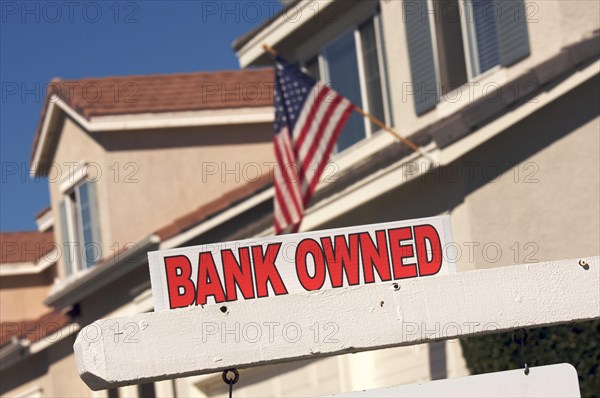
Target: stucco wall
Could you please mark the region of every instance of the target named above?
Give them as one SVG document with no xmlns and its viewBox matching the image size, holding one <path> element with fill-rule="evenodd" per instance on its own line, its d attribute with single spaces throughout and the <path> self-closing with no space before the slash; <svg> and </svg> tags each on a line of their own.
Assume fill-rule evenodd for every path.
<svg viewBox="0 0 600 398">
<path fill-rule="evenodd" d="M 438 168 L 413 181 L 402 186 L 344 216 L 324 224 L 320 228 L 336 227 L 447 214 L 451 215 L 453 234 L 461 252 L 457 260 L 459 270 L 594 255 L 600 254 L 600 175 L 599 100 L 597 94 L 600 84 L 597 77 L 589 80 L 572 91 L 468 153 L 447 167 Z"/>
<path fill-rule="evenodd" d="M 57 146 L 54 162 L 65 176 L 68 171 L 69 164 L 88 162 L 90 178 L 96 181 L 103 257 L 112 255 L 118 248 L 139 240 L 238 186 L 254 181 L 273 170 L 272 125 L 261 124 L 136 131 L 126 131 L 87 133 L 67 117 L 64 123 Z M 62 195 L 59 179 L 50 175 L 50 192 L 51 204 L 54 214 L 59 214 L 59 205 Z M 58 221 L 55 231 L 57 241 L 61 241 L 61 227 Z"/>
<path fill-rule="evenodd" d="M 106 151 L 106 165 L 113 168 L 106 174 L 107 204 L 104 209 L 110 216 L 111 241 L 121 244 L 138 240 L 224 194 L 235 187 L 256 180 L 273 166 L 272 125 L 259 124 L 241 126 L 219 126 L 170 130 L 130 131 L 103 133 L 97 139 Z M 114 168 L 120 169 L 119 178 L 115 178 Z"/>
<path fill-rule="evenodd" d="M 35 319 L 50 310 L 42 303 L 49 291 L 51 283 L 53 282 L 54 266 L 51 267 L 40 273 L 36 274 L 13 276 L 4 276 L 0 277 L 0 311 L 3 322 L 11 322 Z M 22 304 L 27 302 L 27 306 Z"/>
<path fill-rule="evenodd" d="M 68 118 L 64 118 L 53 160 L 53 166 L 48 176 L 50 196 L 50 203 L 52 211 L 55 216 L 55 223 L 54 232 L 56 242 L 62 242 L 62 226 L 60 220 L 60 212 L 59 208 L 60 202 L 63 198 L 63 194 L 60 188 L 62 180 L 68 180 L 70 171 L 79 164 L 86 163 L 91 165 L 89 169 L 90 178 L 97 179 L 97 191 L 99 207 L 103 207 L 107 200 L 107 179 L 101 177 L 106 170 L 106 160 L 105 153 L 102 148 L 91 135 L 84 132 L 78 125 Z M 109 253 L 112 239 L 110 228 L 110 218 L 107 212 L 100 209 L 99 213 L 101 229 L 101 243 L 102 254 Z M 60 256 L 58 272 L 59 276 L 64 276 L 64 255 Z"/>
</svg>

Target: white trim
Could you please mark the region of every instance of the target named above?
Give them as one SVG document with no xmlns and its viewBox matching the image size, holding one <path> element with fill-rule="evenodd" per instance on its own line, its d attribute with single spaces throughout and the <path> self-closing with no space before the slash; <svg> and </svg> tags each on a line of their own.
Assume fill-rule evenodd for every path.
<svg viewBox="0 0 600 398">
<path fill-rule="evenodd" d="M 461 23 L 461 29 L 463 41 L 463 46 L 465 61 L 467 69 L 467 79 L 470 83 L 476 76 L 475 72 L 479 69 L 476 39 L 474 31 L 474 17 L 471 3 L 464 0 L 459 0 L 459 16 Z M 460 11 L 462 5 L 462 13 Z M 471 52 L 474 51 L 475 55 Z M 473 40 L 473 45 L 471 44 Z"/>
<path fill-rule="evenodd" d="M 136 243 L 128 246 L 125 250 L 117 252 L 112 256 L 102 261 L 102 265 L 98 265 L 86 268 L 67 277 L 58 280 L 52 287 L 47 298 L 44 300 L 44 304 L 57 308 L 63 308 L 74 303 L 112 282 L 147 261 L 146 252 L 155 249 L 160 241 L 159 237 L 155 235 L 150 235 Z"/>
<path fill-rule="evenodd" d="M 55 264 L 59 257 L 56 249 L 44 255 L 35 262 L 7 263 L 0 264 L 0 276 L 7 276 L 28 275 L 41 273 L 52 265 Z"/>
<path fill-rule="evenodd" d="M 437 83 L 441 82 L 441 77 L 439 61 L 439 54 L 437 38 L 437 28 L 435 19 L 436 19 L 434 7 L 433 0 L 427 0 L 424 2 L 427 8 L 427 18 L 429 18 L 429 26 L 432 45 L 433 59 L 436 80 L 435 84 L 437 97 L 436 103 L 438 102 L 442 91 Z M 443 6 L 442 4 L 439 5 Z"/>
<path fill-rule="evenodd" d="M 373 20 L 375 32 L 380 79 L 381 88 L 384 105 L 384 116 L 386 125 L 390 125 L 392 120 L 391 113 L 391 109 L 392 107 L 388 81 L 388 70 L 386 53 L 386 49 L 384 48 L 383 31 L 383 21 L 381 17 L 381 13 L 378 12 L 373 16 Z"/>
<path fill-rule="evenodd" d="M 267 26 L 255 35 L 250 41 L 245 44 L 236 52 L 241 69 L 245 68 L 265 53 L 261 45 L 266 44 L 274 46 L 292 33 L 306 23 L 312 20 L 327 7 L 334 3 L 334 0 L 310 0 L 300 2 L 287 12 L 281 15 Z"/>
<path fill-rule="evenodd" d="M 274 119 L 274 110 L 272 106 L 265 106 L 261 107 L 255 107 L 233 108 L 210 110 L 182 112 L 156 113 L 147 113 L 96 117 L 92 117 L 89 124 L 92 131 L 110 131 L 133 130 L 182 127 L 191 127 L 221 125 L 254 124 L 257 123 L 272 123 Z"/>
<path fill-rule="evenodd" d="M 71 323 L 35 342 L 31 343 L 27 338 L 21 339 L 14 337 L 12 342 L 7 346 L 0 350 L 0 370 L 3 371 L 11 367 L 22 360 L 32 355 L 43 351 L 58 342 L 80 330 L 81 326 L 77 323 Z"/>
<path fill-rule="evenodd" d="M 87 170 L 88 166 L 87 162 L 83 162 L 79 161 L 76 168 L 72 169 L 62 177 L 59 183 L 60 191 L 64 194 L 68 191 L 73 190 L 77 184 L 78 184 L 87 177 Z"/>
<path fill-rule="evenodd" d="M 360 30 L 360 25 L 355 27 L 354 32 L 355 49 L 357 60 L 357 64 L 359 85 L 362 107 L 366 112 L 371 113 L 371 110 L 369 106 L 368 95 L 368 91 L 366 81 L 364 62 L 364 57 L 362 45 L 362 36 Z M 363 117 L 365 136 L 367 138 L 371 137 L 373 133 L 371 130 L 371 123 L 367 117 Z M 376 54 L 377 56 L 378 49 L 376 49 Z"/>
<path fill-rule="evenodd" d="M 34 354 L 42 351 L 46 349 L 56 343 L 73 334 L 81 329 L 81 326 L 77 323 L 71 323 L 60 329 L 54 332 L 35 342 L 30 344 L 29 349 L 29 354 Z"/>
<path fill-rule="evenodd" d="M 30 387 L 20 392 L 16 393 L 15 393 L 14 397 L 17 398 L 40 398 L 44 396 L 42 394 L 43 390 L 41 386 L 35 385 L 37 386 Z"/>
<path fill-rule="evenodd" d="M 42 153 L 48 138 L 50 121 L 57 116 L 58 109 L 62 110 L 78 124 L 88 132 L 135 130 L 222 125 L 230 125 L 264 123 L 272 123 L 274 116 L 273 106 L 234 108 L 194 111 L 134 114 L 92 117 L 89 121 L 78 113 L 64 101 L 54 94 L 47 103 L 49 103 L 31 165 L 30 173 L 33 178 L 38 175 Z"/>
<path fill-rule="evenodd" d="M 41 232 L 45 232 L 53 228 L 54 224 L 54 215 L 52 210 L 51 209 L 36 219 L 36 223 L 38 231 Z"/>
</svg>

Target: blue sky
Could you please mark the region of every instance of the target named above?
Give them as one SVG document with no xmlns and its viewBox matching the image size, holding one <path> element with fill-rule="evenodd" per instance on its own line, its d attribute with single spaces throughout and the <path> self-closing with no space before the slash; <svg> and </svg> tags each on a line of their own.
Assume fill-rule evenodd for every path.
<svg viewBox="0 0 600 398">
<path fill-rule="evenodd" d="M 75 79 L 80 77 L 203 71 L 238 68 L 237 60 L 231 49 L 232 41 L 274 14 L 280 7 L 276 0 L 236 1 L 85 1 L 58 2 L 2 0 L 1 5 L 0 55 L 1 104 L 0 125 L 1 187 L 0 192 L 0 231 L 11 231 L 35 229 L 34 215 L 49 204 L 47 181 L 43 179 L 33 180 L 28 175 L 30 149 L 44 99 L 44 86 L 53 78 Z"/>
</svg>

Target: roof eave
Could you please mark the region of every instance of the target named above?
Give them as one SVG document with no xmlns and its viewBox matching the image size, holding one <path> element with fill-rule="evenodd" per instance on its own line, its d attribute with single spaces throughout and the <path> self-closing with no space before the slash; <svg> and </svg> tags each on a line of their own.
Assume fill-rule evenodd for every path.
<svg viewBox="0 0 600 398">
<path fill-rule="evenodd" d="M 147 263 L 146 253 L 157 248 L 160 241 L 159 237 L 153 234 L 148 236 L 125 250 L 116 254 L 105 262 L 76 275 L 76 278 L 71 280 L 64 280 L 62 284 L 54 286 L 48 297 L 44 300 L 44 304 L 53 307 L 58 310 L 66 308 L 76 303 L 126 274 L 141 265 Z"/>
</svg>

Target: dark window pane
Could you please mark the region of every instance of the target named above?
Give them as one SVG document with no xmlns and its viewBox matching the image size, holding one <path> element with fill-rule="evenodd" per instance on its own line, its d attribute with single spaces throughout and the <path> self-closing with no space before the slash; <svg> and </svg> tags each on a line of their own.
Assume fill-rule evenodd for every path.
<svg viewBox="0 0 600 398">
<path fill-rule="evenodd" d="M 385 122 L 385 118 L 380 71 L 374 21 L 372 19 L 360 27 L 361 43 L 362 47 L 363 61 L 365 72 L 365 77 L 367 92 L 368 108 L 369 112 L 378 119 Z M 371 131 L 375 132 L 380 129 L 376 125 L 371 123 Z"/>
<path fill-rule="evenodd" d="M 328 81 L 335 90 L 355 104 L 362 107 L 356 49 L 354 37 L 354 32 L 350 31 L 327 48 L 324 53 L 325 61 L 326 59 Z M 350 117 L 339 138 L 337 144 L 337 150 L 340 151 L 365 138 L 365 128 L 363 118 L 354 112 Z"/>
<path fill-rule="evenodd" d="M 464 53 L 459 4 L 457 0 L 433 0 L 435 16 L 436 37 L 438 53 L 438 60 L 441 88 L 441 93 L 445 94 L 465 84 L 468 80 Z"/>
</svg>

